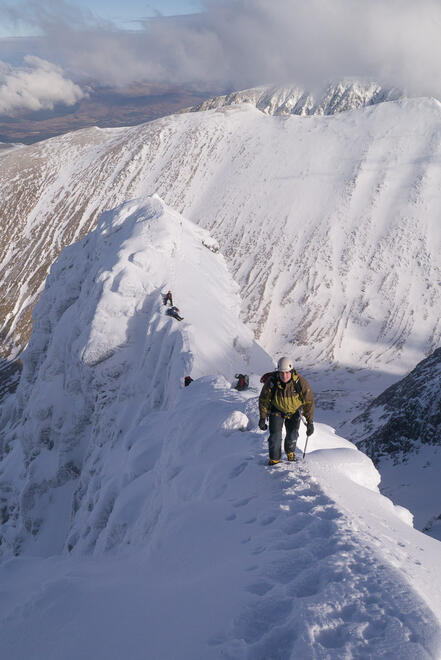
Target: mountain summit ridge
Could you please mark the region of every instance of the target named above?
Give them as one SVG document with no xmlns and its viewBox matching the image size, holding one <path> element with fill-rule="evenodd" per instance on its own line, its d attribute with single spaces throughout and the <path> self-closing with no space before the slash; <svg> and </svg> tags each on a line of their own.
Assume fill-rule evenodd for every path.
<svg viewBox="0 0 441 660">
<path fill-rule="evenodd" d="M 297 85 L 265 85 L 210 98 L 192 107 L 180 112 L 199 112 L 242 103 L 249 103 L 253 105 L 265 114 L 281 116 L 291 115 L 308 116 L 317 116 L 331 115 L 385 102 L 397 100 L 405 95 L 399 88 L 387 88 L 375 82 L 352 79 L 344 79 L 338 82 L 330 83 L 323 92 L 315 94 Z"/>
<path fill-rule="evenodd" d="M 241 289 L 243 317 L 270 354 L 292 352 L 301 363 L 331 363 L 404 374 L 440 344 L 441 332 L 435 310 L 441 304 L 439 288 L 434 283 L 441 282 L 441 239 L 436 220 L 441 209 L 438 191 L 438 176 L 440 103 L 429 99 L 401 99 L 330 116 L 270 117 L 246 104 L 169 117 L 134 128 L 80 131 L 3 155 L 0 168 L 4 237 L 1 266 L 4 357 L 17 355 L 29 338 L 32 306 L 40 293 L 47 270 L 61 248 L 92 230 L 100 213 L 129 199 L 157 192 L 166 203 L 212 233 Z"/>
<path fill-rule="evenodd" d="M 167 207 L 158 196 L 133 200 L 101 215 L 97 229 L 77 243 L 66 248 L 51 269 L 44 291 L 34 312 L 34 331 L 22 357 L 23 369 L 16 393 L 8 398 L 1 409 L 0 453 L 2 460 L 1 498 L 3 515 L 0 554 L 55 554 L 67 549 L 92 552 L 96 545 L 109 546 L 116 528 L 105 526 L 120 490 L 124 500 L 141 468 L 135 464 L 140 454 L 144 455 L 143 437 L 159 442 L 147 429 L 149 414 L 161 418 L 167 410 L 172 411 L 181 397 L 184 376 L 191 374 L 195 378 L 208 374 L 232 380 L 236 370 L 268 370 L 273 364 L 238 318 L 239 310 L 237 287 L 227 272 L 223 258 L 211 249 L 216 246 L 209 234 Z M 161 296 L 170 287 L 178 306 L 185 297 L 186 305 L 180 311 L 187 319 L 199 315 L 200 323 L 182 324 L 167 315 Z M 121 476 L 112 456 L 120 456 L 126 468 Z M 142 515 L 135 503 L 131 516 Z M 101 477 L 96 477 L 96 463 L 100 464 Z M 152 461 L 160 445 L 153 448 Z"/>
</svg>

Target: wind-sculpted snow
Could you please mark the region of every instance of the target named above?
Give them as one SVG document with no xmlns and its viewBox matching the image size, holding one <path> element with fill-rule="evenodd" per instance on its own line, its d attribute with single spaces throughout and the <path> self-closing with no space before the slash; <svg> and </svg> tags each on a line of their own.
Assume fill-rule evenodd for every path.
<svg viewBox="0 0 441 660">
<path fill-rule="evenodd" d="M 66 249 L 53 267 L 34 313 L 34 331 L 23 357 L 23 373 L 16 393 L 8 398 L 2 409 L 3 451 L 0 465 L 2 526 L 1 531 L 0 656 L 13 660 L 35 657 L 50 660 L 145 658 L 186 659 L 396 657 L 409 660 L 439 657 L 441 621 L 439 543 L 411 528 L 411 514 L 378 493 L 379 475 L 369 458 L 320 422 L 309 440 L 306 459 L 268 469 L 266 436 L 257 429 L 259 374 L 272 368 L 272 362 L 239 319 L 240 299 L 211 235 L 167 208 L 158 196 L 130 201 L 102 216 L 94 233 Z M 161 295 L 170 288 L 184 318 L 181 322 L 167 316 Z M 235 370 L 249 373 L 250 389 L 240 393 L 230 386 Z M 183 377 L 190 373 L 195 380 L 183 388 Z M 304 427 L 298 445 L 305 447 Z"/>
<path fill-rule="evenodd" d="M 441 271 L 439 172 L 441 105 L 431 99 L 405 99 L 326 117 L 268 116 L 247 104 L 169 117 L 136 128 L 80 131 L 7 154 L 0 161 L 3 236 L 7 236 L 1 259 L 3 329 L 4 345 L 24 346 L 28 338 L 31 306 L 40 292 L 47 269 L 62 247 L 94 228 L 99 213 L 128 199 L 157 192 L 166 202 L 194 222 L 210 230 L 241 289 L 243 317 L 270 353 L 292 353 L 303 362 L 320 360 L 402 374 L 437 347 L 441 338 L 439 315 Z"/>
<path fill-rule="evenodd" d="M 440 650 L 440 611 L 439 544 L 411 528 L 408 517 L 375 491 L 378 475 L 369 459 L 323 425 L 311 436 L 306 460 L 272 469 L 265 467 L 267 452 L 263 436 L 256 428 L 256 392 L 236 393 L 222 376 L 196 379 L 177 399 L 173 411 L 154 411 L 137 430 L 128 424 L 128 436 L 96 450 L 85 508 L 77 515 L 72 536 L 79 537 L 68 558 L 38 560 L 28 557 L 12 560 L 0 568 L 2 582 L 0 651 L 11 660 L 31 657 L 33 647 L 44 657 L 72 660 L 78 656 L 117 660 L 122 657 L 174 659 L 299 658 L 438 658 Z M 81 557 L 94 530 L 98 537 L 94 552 L 97 559 Z M 65 634 L 70 629 L 81 630 L 81 635 Z M 106 510 L 101 509 L 105 492 L 108 497 Z"/>
<path fill-rule="evenodd" d="M 163 427 L 156 439 L 161 438 L 168 427 L 167 412 L 180 396 L 184 376 L 190 373 L 196 378 L 207 371 L 232 378 L 236 369 L 247 370 L 254 361 L 262 370 L 271 366 L 270 360 L 254 342 L 252 335 L 238 320 L 239 301 L 236 287 L 227 273 L 223 258 L 210 250 L 215 244 L 208 234 L 169 209 L 156 197 L 143 202 L 138 200 L 126 203 L 114 212 L 104 213 L 95 232 L 65 250 L 48 277 L 46 288 L 34 313 L 34 333 L 23 357 L 23 369 L 19 388 L 2 411 L 1 422 L 1 479 L 3 521 L 1 551 L 16 554 L 26 550 L 44 554 L 59 552 L 65 545 L 93 550 L 106 524 L 124 481 L 134 481 L 146 460 L 152 461 L 158 448 L 148 447 L 147 417 L 155 412 Z M 184 296 L 187 304 L 181 312 L 187 319 L 200 315 L 200 323 L 178 329 L 178 321 L 166 315 L 161 295 L 171 286 L 177 305 Z M 118 468 L 118 461 L 134 464 L 126 473 Z"/>
<path fill-rule="evenodd" d="M 243 103 L 250 103 L 266 114 L 275 115 L 287 115 L 291 114 L 303 116 L 318 115 L 332 115 L 337 113 L 351 111 L 361 107 L 398 99 L 404 95 L 397 89 L 386 89 L 377 83 L 352 80 L 343 80 L 337 83 L 330 84 L 322 95 L 318 97 L 299 86 L 266 86 L 249 89 L 211 98 L 206 100 L 186 111 L 203 111 Z"/>
</svg>

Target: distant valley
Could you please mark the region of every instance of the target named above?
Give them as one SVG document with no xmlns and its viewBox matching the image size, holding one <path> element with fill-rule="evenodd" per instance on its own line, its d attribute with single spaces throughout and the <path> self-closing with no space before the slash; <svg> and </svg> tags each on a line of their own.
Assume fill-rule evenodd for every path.
<svg viewBox="0 0 441 660">
<path fill-rule="evenodd" d="M 174 113 L 199 103 L 216 93 L 220 93 L 225 90 L 208 90 L 204 92 L 188 88 L 156 84 L 138 84 L 125 88 L 95 87 L 92 83 L 90 95 L 71 107 L 62 106 L 50 111 L 27 113 L 14 118 L 0 117 L 0 142 L 30 144 L 75 130 L 92 126 L 105 127 L 132 126 Z"/>
</svg>

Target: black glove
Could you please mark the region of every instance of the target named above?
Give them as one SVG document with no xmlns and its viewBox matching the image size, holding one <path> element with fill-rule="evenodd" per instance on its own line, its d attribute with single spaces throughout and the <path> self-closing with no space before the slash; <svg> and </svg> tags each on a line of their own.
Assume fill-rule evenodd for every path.
<svg viewBox="0 0 441 660">
<path fill-rule="evenodd" d="M 309 436 L 313 434 L 314 432 L 314 425 L 312 421 L 308 422 L 307 421 L 306 435 Z"/>
<path fill-rule="evenodd" d="M 267 430 L 268 427 L 266 423 L 265 418 L 260 418 L 259 421 L 258 425 L 260 429 L 264 431 Z"/>
</svg>

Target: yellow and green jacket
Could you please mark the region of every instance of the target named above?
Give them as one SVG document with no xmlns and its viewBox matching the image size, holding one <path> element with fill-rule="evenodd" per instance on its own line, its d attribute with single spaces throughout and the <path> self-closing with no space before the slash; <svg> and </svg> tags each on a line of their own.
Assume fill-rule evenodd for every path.
<svg viewBox="0 0 441 660">
<path fill-rule="evenodd" d="M 306 379 L 294 370 L 291 380 L 285 384 L 280 381 L 277 372 L 267 379 L 262 388 L 259 399 L 259 412 L 261 418 L 266 418 L 272 409 L 286 415 L 290 415 L 294 413 L 301 407 L 303 407 L 303 413 L 307 422 L 312 422 L 314 414 L 314 397 L 310 386 Z"/>
</svg>

